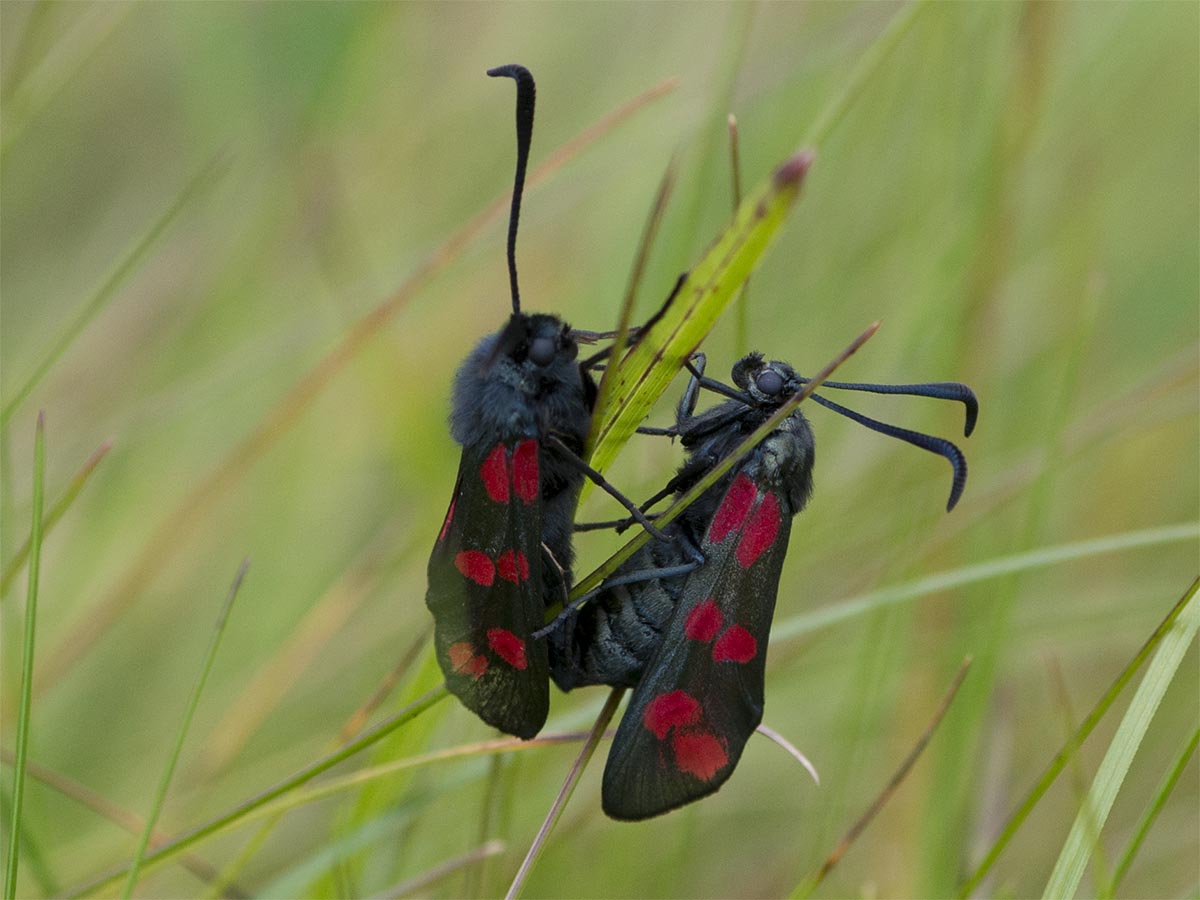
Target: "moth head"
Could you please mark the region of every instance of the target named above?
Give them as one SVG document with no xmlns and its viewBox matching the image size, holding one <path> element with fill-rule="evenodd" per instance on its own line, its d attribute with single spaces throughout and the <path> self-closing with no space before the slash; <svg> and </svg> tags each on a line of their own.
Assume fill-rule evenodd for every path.
<svg viewBox="0 0 1200 900">
<path fill-rule="evenodd" d="M 763 406 L 780 405 L 802 388 L 803 383 L 789 364 L 779 361 L 766 361 L 761 353 L 751 353 L 737 362 L 732 369 L 732 379 L 737 386 L 747 393 L 759 404 Z"/>
</svg>

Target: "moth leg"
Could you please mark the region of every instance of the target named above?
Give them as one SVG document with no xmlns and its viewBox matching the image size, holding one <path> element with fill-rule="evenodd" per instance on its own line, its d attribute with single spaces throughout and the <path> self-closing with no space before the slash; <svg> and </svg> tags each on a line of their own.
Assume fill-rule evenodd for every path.
<svg viewBox="0 0 1200 900">
<path fill-rule="evenodd" d="M 562 590 L 562 601 L 564 608 L 569 604 L 569 586 L 567 583 L 566 573 L 562 565 L 560 564 L 547 544 L 543 541 L 541 544 L 541 549 L 559 575 L 559 580 Z"/>
<path fill-rule="evenodd" d="M 707 361 L 706 356 L 703 352 L 697 352 L 684 364 L 692 376 L 677 408 L 677 429 L 682 429 L 686 421 L 691 419 L 694 414 L 701 384 L 704 379 L 704 373 Z"/>
<path fill-rule="evenodd" d="M 602 592 L 619 586 L 687 575 L 704 564 L 705 560 L 698 548 L 692 548 L 700 558 L 674 566 L 648 568 L 610 578 L 597 587 L 564 606 L 562 611 L 548 624 L 532 634 L 533 639 L 541 639 L 557 628 L 567 616 L 577 611 L 591 599 Z"/>
<path fill-rule="evenodd" d="M 586 475 L 599 487 L 611 495 L 629 511 L 634 520 L 656 539 L 669 543 L 671 539 L 662 533 L 631 500 L 609 483 L 602 474 L 590 466 L 578 456 L 559 438 L 553 434 L 548 436 L 548 440 L 559 447 L 563 451 L 565 460 L 572 466 Z"/>
<path fill-rule="evenodd" d="M 583 532 L 614 529 L 619 534 L 636 522 L 631 516 L 625 518 L 598 522 L 576 523 L 572 526 L 575 532 Z M 646 518 L 653 520 L 657 518 L 659 514 L 647 513 Z"/>
</svg>

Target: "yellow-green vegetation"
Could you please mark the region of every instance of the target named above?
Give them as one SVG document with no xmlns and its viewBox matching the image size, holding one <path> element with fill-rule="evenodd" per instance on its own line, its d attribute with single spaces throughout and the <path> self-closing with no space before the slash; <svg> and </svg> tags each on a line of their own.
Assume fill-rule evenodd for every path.
<svg viewBox="0 0 1200 900">
<path fill-rule="evenodd" d="M 633 321 L 644 319 L 733 220 L 727 115 L 736 114 L 746 198 L 803 145 L 817 152 L 795 204 L 773 208 L 744 310 L 730 282 L 715 291 L 732 304 L 703 345 L 717 378 L 748 348 L 815 374 L 875 319 L 883 327 L 834 377 L 870 381 L 964 380 L 981 398 L 965 496 L 948 515 L 946 463 L 805 403 L 817 437 L 816 496 L 794 525 L 768 665 L 766 722 L 814 761 L 821 785 L 769 740 L 752 739 L 734 777 L 716 796 L 646 824 L 611 823 L 598 809 L 603 740 L 528 872 L 524 897 L 955 896 L 1194 896 L 1200 855 L 1195 582 L 1200 535 L 1197 379 L 1200 336 L 1200 9 L 1194 4 L 528 4 L 40 4 L 0 3 L 0 549 L 4 655 L 0 727 L 3 846 L 17 821 L 16 895 L 252 896 L 499 896 L 509 888 L 609 692 L 555 693 L 545 741 L 503 742 L 445 694 L 429 650 L 424 565 L 449 501 L 459 455 L 446 430 L 450 380 L 461 357 L 509 312 L 503 229 L 513 162 L 512 90 L 483 76 L 487 67 L 519 61 L 539 79 L 538 116 L 518 249 L 524 303 L 591 330 L 614 329 L 648 211 L 672 157 L 676 181 L 639 287 Z M 666 439 L 633 437 L 604 471 L 635 498 L 659 488 L 681 457 Z M 962 415 L 925 399 L 854 396 L 863 413 L 955 439 Z M 925 751 L 852 843 L 841 843 L 919 742 L 966 656 L 974 661 Z M 629 538 L 595 533 L 579 539 L 581 578 Z M 213 622 L 244 557 L 252 561 L 216 648 Z M 606 494 L 591 490 L 580 514 L 602 520 L 622 514 Z M 684 383 L 677 377 L 650 413 L 661 426 Z M 44 479 L 33 455 L 39 410 L 45 410 Z M 35 485 L 44 481 L 45 516 L 31 541 Z M 24 765 L 14 768 L 18 723 L 28 722 Z M 32 652 L 34 679 L 25 705 L 21 675 Z M 37 631 L 23 626 L 35 595 Z"/>
</svg>

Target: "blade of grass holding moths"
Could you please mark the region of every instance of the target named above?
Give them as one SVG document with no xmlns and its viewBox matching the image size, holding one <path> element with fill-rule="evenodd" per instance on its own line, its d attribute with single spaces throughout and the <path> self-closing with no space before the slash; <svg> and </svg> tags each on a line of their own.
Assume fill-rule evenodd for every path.
<svg viewBox="0 0 1200 900">
<path fill-rule="evenodd" d="M 712 328 L 722 311 L 733 299 L 769 245 L 798 195 L 800 183 L 816 152 L 806 149 L 783 164 L 765 186 L 761 185 L 740 204 L 731 226 L 722 233 L 687 277 L 667 315 L 642 340 L 621 366 L 621 373 L 604 405 L 595 410 L 601 428 L 590 461 L 597 470 L 605 470 L 677 373 L 680 366 Z M 901 9 L 858 62 L 841 93 L 822 109 L 801 146 L 818 148 L 840 123 L 927 4 L 914 1 Z M 781 188 L 779 181 L 791 183 Z M 584 495 L 591 488 L 585 484 Z"/>
<path fill-rule="evenodd" d="M 596 409 L 605 408 L 613 389 L 614 380 L 618 377 L 626 352 L 634 307 L 638 290 L 675 183 L 677 171 L 677 157 L 672 157 L 662 177 L 639 241 L 637 254 L 631 269 L 627 287 L 619 313 L 616 335 L 598 389 Z M 601 421 L 598 416 L 593 416 L 591 428 L 588 436 L 584 458 L 589 460 L 597 438 Z"/>
<path fill-rule="evenodd" d="M 656 518 L 656 525 L 661 528 L 669 524 L 748 454 L 792 413 L 800 403 L 821 386 L 843 362 L 857 351 L 878 329 L 881 324 L 877 321 L 867 328 L 759 427 L 749 435 L 726 457 L 713 467 L 686 492 Z M 569 600 L 573 601 L 597 587 L 651 538 L 651 534 L 643 529 L 590 574 L 576 583 L 570 593 Z M 552 621 L 562 610 L 562 603 L 547 607 L 547 622 Z"/>
<path fill-rule="evenodd" d="M 609 465 L 690 356 L 702 342 L 774 239 L 799 195 L 802 182 L 815 156 L 811 151 L 801 151 L 778 167 L 771 177 L 743 201 L 729 227 L 713 243 L 683 281 L 670 304 L 620 363 L 611 392 L 595 413 L 600 424 L 592 457 L 592 465 L 601 472 Z"/>
<path fill-rule="evenodd" d="M 1044 891 L 1045 898 L 1069 898 L 1074 896 L 1091 857 L 1093 844 L 1088 835 L 1090 815 L 1094 814 L 1096 830 L 1102 829 L 1131 764 L 1167 689 L 1172 683 L 1185 654 L 1200 630 L 1200 605 L 1195 599 L 1199 582 L 1193 583 L 1186 603 L 1174 626 L 1163 638 L 1116 731 L 1092 784 L 1088 797 L 1077 816 Z"/>
<path fill-rule="evenodd" d="M 35 430 L 32 499 L 31 549 L 23 637 L 21 679 L 17 723 L 8 853 L 4 885 L 4 897 L 8 900 L 15 898 L 22 828 L 22 813 L 31 715 L 33 668 L 43 526 L 45 459 L 45 411 L 39 413 Z"/>
</svg>

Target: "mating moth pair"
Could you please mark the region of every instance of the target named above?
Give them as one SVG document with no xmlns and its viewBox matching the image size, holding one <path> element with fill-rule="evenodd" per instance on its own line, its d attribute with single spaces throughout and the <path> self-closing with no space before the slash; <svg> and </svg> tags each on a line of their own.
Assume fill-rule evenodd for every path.
<svg viewBox="0 0 1200 900">
<path fill-rule="evenodd" d="M 612 487 L 582 458 L 597 395 L 594 373 L 609 351 L 578 361 L 579 345 L 605 336 L 574 330 L 555 316 L 521 311 L 514 248 L 533 125 L 535 86 L 528 69 L 510 64 L 487 73 L 516 80 L 518 153 L 507 246 L 513 312 L 506 325 L 477 344 L 455 376 L 450 431 L 463 450 L 454 492 L 429 563 L 428 607 L 434 616 L 436 653 L 450 690 L 486 723 L 524 739 L 538 734 L 548 716 L 550 679 L 564 690 L 597 683 L 634 689 L 611 749 L 603 779 L 603 809 L 613 818 L 635 820 L 657 815 L 714 792 L 728 779 L 763 714 L 766 649 L 792 518 L 803 509 L 812 491 L 814 440 L 808 421 L 798 408 L 668 526 L 658 531 L 646 513 L 655 503 L 687 491 L 808 383 L 787 364 L 750 353 L 733 367 L 733 387 L 705 377 L 700 353 L 687 365 L 693 374 L 671 427 L 639 430 L 680 439 L 686 459 L 666 487 L 639 508 Z M 589 477 L 625 505 L 630 518 L 606 525 L 619 528 L 635 524 L 652 532 L 652 538 L 594 592 L 564 605 L 572 580 L 574 518 L 581 488 Z M 949 441 L 879 422 L 813 393 L 810 399 L 865 426 L 946 457 L 954 470 L 948 510 L 961 496 L 967 472 L 963 453 Z M 826 381 L 822 387 L 957 400 L 966 407 L 965 435 L 974 428 L 978 405 L 970 389 L 958 383 L 883 385 Z M 720 393 L 725 401 L 701 413 L 695 412 L 700 389 Z M 547 622 L 547 609 L 564 608 Z"/>
</svg>

